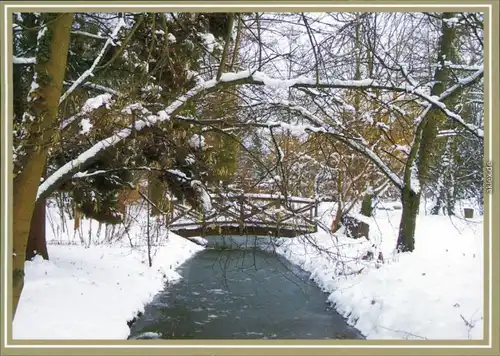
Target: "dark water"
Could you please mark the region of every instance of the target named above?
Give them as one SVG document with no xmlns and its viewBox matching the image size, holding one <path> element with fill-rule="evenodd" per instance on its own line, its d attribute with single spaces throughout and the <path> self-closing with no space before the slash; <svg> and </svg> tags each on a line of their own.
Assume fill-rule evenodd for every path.
<svg viewBox="0 0 500 356">
<path fill-rule="evenodd" d="M 131 328 L 130 338 L 147 338 L 145 333 L 150 332 L 158 333 L 165 339 L 315 339 L 358 339 L 363 337 L 357 330 L 349 326 L 341 316 L 325 303 L 327 296 L 313 282 L 308 280 L 309 275 L 302 270 L 283 259 L 269 253 L 257 250 L 237 250 L 221 251 L 208 249 L 197 254 L 178 270 L 184 279 L 157 295 L 151 303 L 145 307 L 144 313 Z"/>
</svg>

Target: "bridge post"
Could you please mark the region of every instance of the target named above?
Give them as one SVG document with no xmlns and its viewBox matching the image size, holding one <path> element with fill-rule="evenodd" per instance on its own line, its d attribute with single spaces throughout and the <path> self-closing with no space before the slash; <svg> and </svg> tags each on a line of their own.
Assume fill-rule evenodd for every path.
<svg viewBox="0 0 500 356">
<path fill-rule="evenodd" d="M 276 215 L 277 230 L 276 231 L 276 237 L 278 237 L 280 236 L 281 228 L 281 215 L 280 217 L 281 212 L 278 212 Z M 278 197 L 276 201 L 276 207 L 277 209 L 281 209 L 282 202 L 281 199 L 281 195 L 278 195 Z"/>
<path fill-rule="evenodd" d="M 239 228 L 239 232 L 242 237 L 244 230 L 244 196 L 242 195 L 240 196 L 239 197 L 240 209 Z"/>
<path fill-rule="evenodd" d="M 203 238 L 206 236 L 206 216 L 204 212 L 203 211 L 202 220 L 202 232 L 201 234 Z"/>
</svg>

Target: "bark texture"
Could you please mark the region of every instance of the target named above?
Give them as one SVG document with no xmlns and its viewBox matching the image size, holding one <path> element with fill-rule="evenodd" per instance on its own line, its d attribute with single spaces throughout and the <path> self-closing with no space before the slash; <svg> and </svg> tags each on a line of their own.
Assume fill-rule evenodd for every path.
<svg viewBox="0 0 500 356">
<path fill-rule="evenodd" d="M 44 14 L 47 26 L 39 41 L 37 53 L 37 63 L 35 67 L 38 87 L 33 94 L 32 99 L 28 104 L 28 112 L 32 119 L 26 125 L 27 134 L 22 144 L 24 152 L 21 163 L 21 170 L 16 174 L 13 184 L 13 299 L 13 317 L 15 314 L 24 284 L 24 267 L 28 238 L 38 189 L 45 165 L 49 147 L 53 139 L 54 135 L 58 109 L 66 67 L 71 26 L 73 21 L 73 13 L 63 13 L 61 14 Z"/>
<path fill-rule="evenodd" d="M 417 168 L 419 185 L 423 188 L 427 180 L 430 164 L 434 158 L 434 149 L 438 128 L 438 123 L 444 119 L 442 111 L 438 107 L 433 107 L 427 113 L 417 129 L 416 136 L 413 146 L 412 151 L 405 168 L 404 186 L 402 190 L 402 203 L 403 207 L 397 243 L 397 249 L 402 252 L 413 251 L 415 247 L 415 234 L 416 220 L 419 210 L 421 191 L 415 192 L 411 190 L 411 185 L 412 174 L 409 173 L 411 169 Z M 452 57 L 454 51 L 453 44 L 455 36 L 455 28 L 444 23 L 446 20 L 454 17 L 454 13 L 443 13 L 442 33 L 439 44 L 438 53 L 439 65 L 434 74 L 434 79 L 435 83 L 431 91 L 431 95 L 436 96 L 440 96 L 444 91 L 449 80 L 449 71 L 445 65 L 445 60 Z"/>
</svg>

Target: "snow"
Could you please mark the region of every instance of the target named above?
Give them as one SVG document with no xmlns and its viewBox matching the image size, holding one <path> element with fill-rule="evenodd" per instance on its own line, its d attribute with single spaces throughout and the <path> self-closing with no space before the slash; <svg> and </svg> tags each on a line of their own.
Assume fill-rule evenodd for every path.
<svg viewBox="0 0 500 356">
<path fill-rule="evenodd" d="M 99 108 L 105 105 L 108 109 L 110 103 L 112 99 L 112 95 L 108 93 L 105 93 L 88 99 L 83 106 L 81 111 L 84 113 L 87 113 Z"/>
<path fill-rule="evenodd" d="M 278 156 L 278 161 L 281 162 L 283 161 L 284 157 L 284 153 L 281 147 L 279 146 L 277 146 Z"/>
<path fill-rule="evenodd" d="M 185 173 L 179 170 L 175 169 L 169 169 L 166 171 L 177 176 L 181 179 L 187 180 L 189 179 Z"/>
<path fill-rule="evenodd" d="M 403 152 L 407 154 L 411 153 L 410 152 L 410 147 L 406 146 L 408 145 L 403 145 L 395 144 L 394 147 L 395 150 Z"/>
<path fill-rule="evenodd" d="M 84 135 L 90 132 L 90 131 L 93 126 L 90 122 L 90 120 L 85 118 L 84 119 L 83 118 L 79 124 L 79 125 L 81 128 L 80 134 Z"/>
<path fill-rule="evenodd" d="M 390 127 L 388 125 L 383 122 L 377 122 L 376 124 L 376 128 L 377 127 L 381 128 L 385 130 L 390 130 Z"/>
<path fill-rule="evenodd" d="M 35 64 L 36 62 L 36 58 L 34 57 L 29 57 L 25 58 L 13 56 L 13 64 Z"/>
<path fill-rule="evenodd" d="M 249 68 L 248 70 L 244 70 L 239 72 L 233 73 L 223 73 L 220 78 L 221 83 L 222 82 L 227 82 L 236 81 L 242 79 L 248 78 L 252 76 L 252 72 Z M 208 81 L 206 85 L 209 85 Z"/>
<path fill-rule="evenodd" d="M 188 155 L 187 155 L 185 160 L 186 164 L 190 165 L 194 165 L 196 161 L 195 156 L 191 154 L 190 154 Z"/>
<path fill-rule="evenodd" d="M 372 218 L 352 214 L 370 225 L 370 239 L 349 239 L 339 232 L 333 236 L 322 230 L 317 233 L 301 237 L 281 239 L 276 251 L 312 274 L 311 278 L 327 293 L 326 297 L 346 319 L 369 339 L 481 339 L 483 335 L 483 216 L 465 220 L 460 216 L 454 217 L 425 215 L 425 210 L 417 217 L 416 248 L 414 252 L 395 255 L 394 250 L 401 211 L 380 208 L 401 206 L 399 202 L 379 202 Z M 48 206 L 46 227 L 50 260 L 45 262 L 39 255 L 26 264 L 26 282 L 13 325 L 13 339 L 126 339 L 130 333 L 127 324 L 162 288 L 182 278 L 174 269 L 203 248 L 164 229 L 160 234 L 160 243 L 155 243 L 152 269 L 148 267 L 144 241 L 145 217 L 138 215 L 130 218 L 138 223 L 131 225 L 128 240 L 119 228 L 116 233 L 97 234 L 98 225 L 95 221 L 83 219 L 79 230 L 72 232 L 73 220 L 60 218 L 58 209 Z M 330 224 L 335 209 L 335 203 L 322 203 L 319 210 L 321 223 Z M 361 259 L 370 250 L 376 257 L 381 251 L 384 262 L 367 261 Z M 160 333 L 153 331 L 136 337 L 140 339 L 161 338 Z M 191 239 L 205 246 L 205 239 L 195 237 Z M 114 245 L 102 243 L 110 238 Z M 467 206 L 467 202 L 460 202 L 460 208 Z M 79 238 L 85 240 L 83 245 L 79 242 Z M 87 239 L 92 234 L 92 243 Z"/>
<path fill-rule="evenodd" d="M 314 202 L 316 200 L 312 199 L 303 197 L 287 196 L 280 194 L 276 194 L 254 193 L 246 193 L 243 197 L 258 199 L 260 198 L 266 200 L 271 199 L 275 199 L 279 198 L 284 199 L 293 200 L 293 202 L 310 203 Z"/>
<path fill-rule="evenodd" d="M 110 147 L 119 142 L 130 134 L 130 129 L 125 129 L 112 136 L 100 141 L 89 149 L 81 154 L 75 159 L 67 163 L 46 179 L 39 187 L 37 193 L 37 199 L 56 183 L 64 176 L 73 173 L 71 172 L 77 173 L 81 167 L 83 163 L 98 155 L 102 151 Z"/>
<path fill-rule="evenodd" d="M 39 85 L 34 79 L 32 83 L 31 82 L 30 92 L 33 92 L 39 88 Z"/>
<path fill-rule="evenodd" d="M 471 66 L 458 64 L 454 64 L 450 61 L 445 61 L 445 66 L 449 67 L 451 69 L 461 70 L 468 71 L 477 71 L 482 69 L 482 67 L 480 66 Z"/>
<path fill-rule="evenodd" d="M 38 74 L 39 73 L 35 72 L 30 86 L 30 89 L 27 95 L 27 102 L 31 102 L 35 97 L 36 99 L 36 95 L 35 93 L 36 91 L 39 87 L 39 85 L 37 81 Z"/>
<path fill-rule="evenodd" d="M 40 31 L 39 31 L 37 35 L 37 40 L 39 44 L 41 39 L 46 33 L 48 28 L 46 27 L 48 26 L 43 26 Z"/>
<path fill-rule="evenodd" d="M 192 136 L 189 141 L 190 147 L 196 150 L 203 150 L 205 147 L 205 138 L 201 135 L 196 134 Z"/>
<path fill-rule="evenodd" d="M 109 46 L 114 45 L 113 41 L 117 36 L 119 32 L 122 28 L 127 26 L 126 25 L 124 18 L 120 18 L 116 26 L 103 46 L 100 52 L 92 64 L 90 68 L 83 73 L 78 79 L 74 81 L 64 94 L 61 95 L 59 102 L 61 103 L 80 85 L 89 77 L 92 76 L 95 69 L 100 62 L 102 58 L 106 52 Z"/>
<path fill-rule="evenodd" d="M 196 71 L 191 70 L 187 70 L 187 79 L 189 80 L 198 76 L 199 76 L 199 73 Z"/>
<path fill-rule="evenodd" d="M 448 27 L 453 27 L 457 24 L 459 23 L 459 19 L 457 17 L 453 17 L 448 19 L 445 18 L 441 20 L 444 22 L 445 22 Z"/>
<path fill-rule="evenodd" d="M 420 193 L 420 183 L 418 175 L 418 170 L 415 160 L 410 168 L 411 173 L 410 176 L 410 187 L 413 192 L 417 194 Z"/>
<path fill-rule="evenodd" d="M 124 113 L 131 115 L 134 111 L 137 111 L 143 114 L 147 114 L 151 113 L 148 109 L 144 108 L 142 104 L 140 103 L 135 103 L 125 107 L 121 112 Z"/>
<path fill-rule="evenodd" d="M 79 118 L 103 106 L 109 109 L 110 105 L 112 102 L 112 93 L 106 93 L 87 99 L 82 108 L 78 113 L 62 121 L 60 125 L 60 130 L 62 130 Z M 82 119 L 79 125 L 82 129 L 81 134 L 86 134 L 91 129 L 92 125 L 88 126 L 91 122 L 87 119 Z"/>
<path fill-rule="evenodd" d="M 15 15 L 17 21 L 19 22 L 23 22 L 23 18 L 22 13 L 18 12 L 14 12 L 13 14 Z"/>
<path fill-rule="evenodd" d="M 448 129 L 450 130 L 442 130 L 438 131 L 437 137 L 455 136 L 459 134 L 460 132 L 460 131 L 452 129 Z"/>
<path fill-rule="evenodd" d="M 88 171 L 83 172 L 79 172 L 74 175 L 73 178 L 83 178 L 90 177 L 92 176 L 106 173 L 108 171 L 102 170 L 98 170 L 91 173 L 88 173 Z"/>
<path fill-rule="evenodd" d="M 144 332 L 137 336 L 130 338 L 133 339 L 157 339 L 161 338 L 161 334 L 160 333 L 152 332 Z"/>
<path fill-rule="evenodd" d="M 191 185 L 194 189 L 198 195 L 198 196 L 201 200 L 203 209 L 206 212 L 210 212 L 212 209 L 211 199 L 210 196 L 201 182 L 197 180 L 193 180 L 192 182 L 191 180 Z"/>
<path fill-rule="evenodd" d="M 69 162 L 68 162 L 46 179 L 44 183 L 40 185 L 37 194 L 37 199 L 49 189 L 56 184 L 65 176 L 76 173 L 81 169 L 85 169 L 85 163 L 89 162 L 89 160 L 128 137 L 132 132 L 132 127 L 128 127 L 121 130 L 115 134 L 98 142 L 86 151 L 81 154 L 76 158 Z M 212 79 L 210 87 L 204 84 L 201 86 L 195 87 L 180 97 L 166 108 L 158 112 L 158 118 L 156 122 L 162 122 L 170 119 L 170 115 L 179 110 L 188 100 L 204 91 L 205 90 L 216 85 L 216 81 Z M 145 122 L 141 123 L 137 122 L 135 127 L 138 131 L 147 125 Z M 77 80 L 71 85 L 76 87 Z M 70 92 L 70 88 L 66 93 Z M 152 121 L 150 117 L 148 121 Z"/>
<path fill-rule="evenodd" d="M 209 33 L 200 33 L 199 35 L 202 41 L 205 48 L 211 53 L 214 51 L 214 46 L 216 42 L 214 37 L 213 34 Z"/>
<path fill-rule="evenodd" d="M 277 250 L 281 254 L 311 273 L 311 277 L 328 295 L 328 299 L 345 318 L 369 339 L 483 339 L 483 224 L 482 217 L 467 221 L 461 217 L 436 216 L 420 214 L 417 218 L 416 237 L 416 249 L 413 253 L 394 254 L 401 210 L 391 211 L 376 209 L 374 218 L 363 218 L 370 226 L 370 241 L 358 239 L 354 240 L 337 233 L 335 238 L 323 230 L 313 235 L 283 240 L 283 244 Z M 324 203 L 319 207 L 324 224 L 331 222 L 334 210 L 332 205 Z M 369 262 L 359 258 L 372 250 L 376 259 L 380 251 L 383 255 L 385 263 Z M 314 249 L 313 244 L 318 244 L 324 251 Z"/>
<path fill-rule="evenodd" d="M 141 88 L 141 91 L 148 94 L 152 93 L 154 94 L 162 91 L 164 89 L 160 86 L 155 84 L 149 84 Z"/>
<path fill-rule="evenodd" d="M 168 41 L 171 43 L 176 43 L 176 38 L 172 33 L 168 33 L 167 36 Z"/>
<path fill-rule="evenodd" d="M 315 84 L 315 79 L 306 77 L 303 76 L 287 80 L 283 80 L 272 78 L 261 72 L 255 72 L 253 76 L 254 80 L 263 82 L 268 87 L 276 89 L 287 89 L 299 83 L 303 84 L 307 83 L 308 84 Z"/>
<path fill-rule="evenodd" d="M 100 32 L 99 32 L 96 34 L 95 34 L 88 32 L 84 31 L 80 31 L 76 30 L 78 31 L 71 31 L 71 34 L 81 35 L 97 39 L 101 39 L 102 40 L 106 39 L 106 37 L 102 36 Z"/>
<path fill-rule="evenodd" d="M 181 237 L 170 232 L 161 246 L 155 246 L 153 262 L 153 266 L 149 269 L 144 246 L 137 245 L 133 248 L 124 244 L 106 245 L 91 245 L 87 248 L 80 245 L 67 245 L 74 242 L 67 229 L 65 234 L 60 231 L 62 225 L 55 208 L 48 208 L 47 228 L 49 262 L 37 255 L 33 261 L 26 262 L 25 269 L 26 277 L 23 291 L 13 324 L 13 339 L 126 339 L 130 333 L 127 323 L 160 291 L 165 287 L 165 282 L 174 283 L 182 277 L 174 269 L 203 248 Z M 142 230 L 136 225 L 129 231 L 132 240 L 144 239 Z M 87 236 L 92 229 L 92 220 L 81 220 L 82 235 Z M 73 221 L 69 220 L 68 225 L 73 227 Z M 153 338 L 154 334 L 142 336 Z M 97 223 L 93 221 L 95 233 Z"/>
<path fill-rule="evenodd" d="M 430 96 L 420 91 L 415 91 L 416 94 L 427 101 L 430 104 L 436 105 L 438 107 L 443 111 L 448 118 L 455 121 L 467 129 L 480 138 L 484 138 L 484 133 L 483 129 L 467 123 L 461 118 L 461 116 L 446 108 L 446 106 L 443 102 L 443 100 L 464 86 L 465 86 L 480 78 L 484 75 L 484 67 L 480 65 L 479 69 L 472 74 L 465 78 L 459 78 L 458 83 L 449 88 L 442 93 L 438 98 L 434 96 Z"/>
<path fill-rule="evenodd" d="M 84 85 L 82 86 L 109 93 L 113 95 L 118 95 L 118 92 L 112 88 L 106 87 L 102 85 L 87 82 L 82 84 Z M 64 82 L 65 85 L 71 85 L 75 82 Z"/>
</svg>

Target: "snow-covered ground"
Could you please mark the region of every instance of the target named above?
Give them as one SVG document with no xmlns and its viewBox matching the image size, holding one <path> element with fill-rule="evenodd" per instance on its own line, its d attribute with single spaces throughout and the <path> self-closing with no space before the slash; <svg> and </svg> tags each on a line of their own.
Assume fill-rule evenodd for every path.
<svg viewBox="0 0 500 356">
<path fill-rule="evenodd" d="M 418 216 L 415 240 L 416 248 L 414 252 L 401 254 L 396 257 L 394 253 L 401 210 L 376 210 L 376 218 L 363 218 L 370 226 L 370 241 L 363 239 L 353 240 L 340 235 L 335 237 L 323 231 L 308 237 L 303 237 L 284 241 L 277 251 L 311 273 L 311 278 L 329 295 L 328 300 L 336 305 L 336 309 L 369 339 L 483 339 L 483 216 L 467 220 L 461 217 L 435 216 L 422 214 Z M 331 222 L 331 206 L 323 205 L 322 218 L 325 223 Z M 360 258 L 371 250 L 376 261 L 369 262 Z M 384 263 L 376 263 L 380 251 L 383 255 Z"/>
<path fill-rule="evenodd" d="M 393 254 L 401 211 L 395 203 L 380 205 L 374 218 L 363 218 L 370 226 L 370 242 L 365 239 L 352 240 L 340 234 L 332 236 L 322 230 L 314 235 L 283 240 L 277 251 L 311 273 L 311 277 L 328 295 L 328 300 L 335 304 L 338 310 L 369 339 L 481 339 L 483 335 L 483 231 L 482 216 L 468 220 L 458 217 L 420 215 L 417 222 L 416 251 L 397 256 Z M 164 287 L 166 281 L 173 283 L 181 277 L 174 269 L 203 248 L 176 235 L 155 227 L 156 219 L 149 230 L 153 237 L 153 267 L 149 269 L 145 243 L 146 219 L 143 213 L 129 214 L 127 229 L 123 226 L 115 229 L 101 227 L 94 221 L 82 220 L 80 229 L 74 234 L 72 220 L 65 219 L 65 228 L 56 208 L 50 207 L 48 211 L 47 228 L 50 262 L 38 257 L 26 264 L 26 282 L 14 322 L 14 339 L 125 339 L 129 334 L 127 323 Z M 332 204 L 323 204 L 320 210 L 323 222 L 329 226 L 332 216 Z M 360 259 L 368 250 L 373 252 L 376 261 L 367 261 Z M 379 252 L 383 253 L 384 263 L 376 263 Z"/>
<path fill-rule="evenodd" d="M 38 256 L 32 261 L 26 263 L 26 278 L 24 288 L 13 325 L 13 339 L 126 339 L 130 333 L 126 322 L 131 319 L 160 291 L 165 287 L 165 282 L 176 282 L 181 276 L 174 270 L 195 253 L 203 248 L 181 237 L 171 233 L 161 235 L 162 245 L 153 246 L 153 267 L 149 268 L 145 245 L 130 247 L 130 240 L 124 237 L 122 242 L 116 242 L 112 246 L 90 244 L 88 248 L 81 245 L 78 236 L 75 241 L 71 235 L 60 233 L 61 221 L 54 209 L 48 209 L 47 224 L 48 241 L 66 244 L 48 244 L 49 262 Z M 144 241 L 143 226 L 135 224 L 129 232 L 132 241 Z M 87 237 L 91 227 L 90 220 L 82 220 L 82 236 Z M 97 232 L 97 224 L 94 220 L 93 234 Z M 72 231 L 73 221 L 69 219 L 68 224 Z M 78 244 L 68 245 L 73 240 Z M 93 236 L 96 244 L 100 242 Z"/>
</svg>

